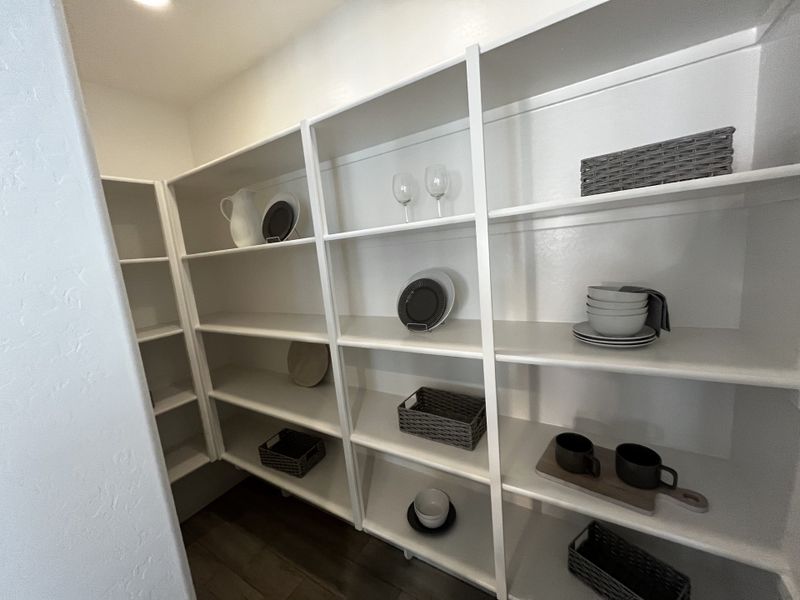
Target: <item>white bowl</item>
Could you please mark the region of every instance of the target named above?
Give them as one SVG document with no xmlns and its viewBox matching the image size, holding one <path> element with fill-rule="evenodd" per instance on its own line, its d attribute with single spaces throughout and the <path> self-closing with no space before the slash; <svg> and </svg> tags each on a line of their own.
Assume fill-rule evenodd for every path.
<svg viewBox="0 0 800 600">
<path fill-rule="evenodd" d="M 626 292 L 620 291 L 620 286 L 588 286 L 587 291 L 588 296 L 593 299 L 608 302 L 635 302 L 646 301 L 649 295 L 645 292 Z"/>
<path fill-rule="evenodd" d="M 647 306 L 648 302 L 647 300 L 642 301 L 624 302 L 614 302 L 602 301 L 594 299 L 587 295 L 587 304 L 592 307 L 606 309 L 620 309 L 624 308 L 626 309 L 643 308 Z"/>
<path fill-rule="evenodd" d="M 450 500 L 447 494 L 440 489 L 432 488 L 418 492 L 414 500 L 414 510 L 420 522 L 426 527 L 432 529 L 440 527 L 446 520 L 449 512 Z"/>
<path fill-rule="evenodd" d="M 594 314 L 602 316 L 631 316 L 636 315 L 645 314 L 649 311 L 646 307 L 642 308 L 636 308 L 628 309 L 624 308 L 618 309 L 605 309 L 593 307 L 587 304 L 587 314 Z"/>
<path fill-rule="evenodd" d="M 621 316 L 616 316 L 600 315 L 589 313 L 587 315 L 590 326 L 597 332 L 603 335 L 614 336 L 629 336 L 638 333 L 643 327 L 647 317 L 646 312 L 639 315 Z"/>
</svg>

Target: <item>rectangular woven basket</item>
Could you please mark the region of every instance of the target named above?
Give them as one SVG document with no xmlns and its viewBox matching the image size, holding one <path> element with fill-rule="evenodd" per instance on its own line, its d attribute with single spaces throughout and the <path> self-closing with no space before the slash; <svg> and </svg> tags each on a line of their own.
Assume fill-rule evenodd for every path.
<svg viewBox="0 0 800 600">
<path fill-rule="evenodd" d="M 725 127 L 608 154 L 588 158 L 581 160 L 581 195 L 584 196 L 669 183 L 732 173 L 734 127 Z"/>
<path fill-rule="evenodd" d="M 568 569 L 604 598 L 611 600 L 691 600 L 691 586 L 689 578 L 594 521 L 569 544 Z"/>
<path fill-rule="evenodd" d="M 279 470 L 295 477 L 302 478 L 317 464 L 325 457 L 326 451 L 324 442 L 321 438 L 297 431 L 285 428 L 265 442 L 259 446 L 259 455 L 261 463 L 267 467 Z"/>
<path fill-rule="evenodd" d="M 399 427 L 401 431 L 445 444 L 469 450 L 474 449 L 486 430 L 485 399 L 426 387 L 421 387 L 398 406 Z"/>
</svg>

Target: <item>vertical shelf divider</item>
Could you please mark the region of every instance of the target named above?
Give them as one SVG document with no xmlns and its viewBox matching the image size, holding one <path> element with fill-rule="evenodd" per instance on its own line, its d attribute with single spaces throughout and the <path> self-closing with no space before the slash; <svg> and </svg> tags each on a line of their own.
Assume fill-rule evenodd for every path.
<svg viewBox="0 0 800 600">
<path fill-rule="evenodd" d="M 364 512 L 363 501 L 355 452 L 351 440 L 352 423 L 344 365 L 343 349 L 338 345 L 339 333 L 339 325 L 333 283 L 333 271 L 324 238 L 327 231 L 326 213 L 322 188 L 316 137 L 307 120 L 301 122 L 301 136 L 307 176 L 317 258 L 320 275 L 325 316 L 338 409 L 344 454 L 355 528 L 362 531 Z"/>
<path fill-rule="evenodd" d="M 474 195 L 480 317 L 486 409 L 489 470 L 496 587 L 497 599 L 504 600 L 508 598 L 503 521 L 502 476 L 499 437 L 499 428 L 494 335 L 487 192 L 485 169 L 482 91 L 480 71 L 480 49 L 477 44 L 466 48 L 467 84 L 471 159 Z"/>
<path fill-rule="evenodd" d="M 181 258 L 187 254 L 175 197 L 168 184 L 162 181 L 157 183 L 156 188 L 159 207 L 173 281 L 177 292 L 177 302 L 180 321 L 183 328 L 190 366 L 202 422 L 208 455 L 212 462 L 219 459 L 224 451 L 221 429 L 216 407 L 209 397 L 212 385 L 202 334 L 197 329 L 199 320 L 188 263 Z"/>
</svg>

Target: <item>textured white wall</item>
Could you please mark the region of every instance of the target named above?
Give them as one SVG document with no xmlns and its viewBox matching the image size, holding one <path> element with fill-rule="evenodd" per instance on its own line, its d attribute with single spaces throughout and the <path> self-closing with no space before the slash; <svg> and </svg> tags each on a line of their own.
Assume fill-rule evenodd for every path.
<svg viewBox="0 0 800 600">
<path fill-rule="evenodd" d="M 507 36 L 555 14 L 590 4 L 587 0 L 350 0 L 314 27 L 279 51 L 225 84 L 190 108 L 189 119 L 194 158 L 200 164 L 269 136 L 300 121 L 354 101 L 462 53 L 466 46 Z"/>
<path fill-rule="evenodd" d="M 151 411 L 136 358 L 136 345 L 126 312 L 119 268 L 115 263 L 100 188 L 82 122 L 59 2 L 48 0 L 2 0 L 0 8 L 0 413 L 0 597 L 17 600 L 127 598 L 181 599 L 193 597 L 157 443 Z"/>
<path fill-rule="evenodd" d="M 147 179 L 163 179 L 171 177 L 194 167 L 187 116 L 185 110 L 100 84 L 84 81 L 81 86 L 90 129 L 101 174 L 114 176 Z"/>
</svg>

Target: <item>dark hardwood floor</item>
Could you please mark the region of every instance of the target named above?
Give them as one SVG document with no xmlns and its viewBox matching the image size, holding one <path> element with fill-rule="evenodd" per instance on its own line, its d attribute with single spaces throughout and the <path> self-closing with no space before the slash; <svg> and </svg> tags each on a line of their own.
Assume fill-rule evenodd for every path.
<svg viewBox="0 0 800 600">
<path fill-rule="evenodd" d="M 183 524 L 182 529 L 198 600 L 330 600 L 343 598 L 362 600 L 430 600 L 434 599 L 485 600 L 493 597 L 416 559 L 407 562 L 402 552 L 295 498 L 284 498 L 277 489 L 254 478 L 248 478 Z"/>
</svg>

